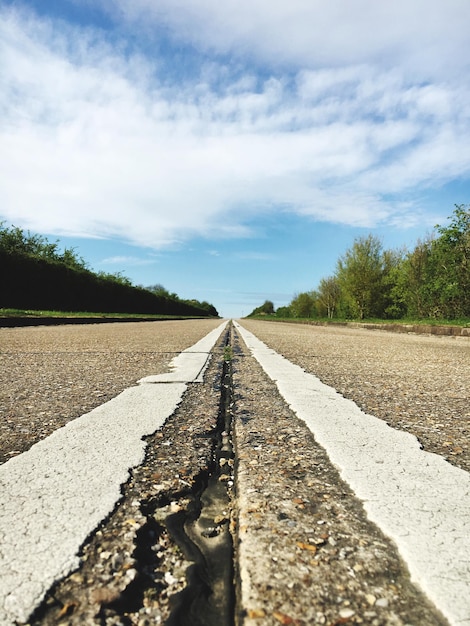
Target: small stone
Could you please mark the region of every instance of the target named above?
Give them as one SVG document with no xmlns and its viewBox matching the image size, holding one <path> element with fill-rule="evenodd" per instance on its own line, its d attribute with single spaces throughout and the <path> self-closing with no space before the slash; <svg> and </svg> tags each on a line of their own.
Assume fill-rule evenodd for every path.
<svg viewBox="0 0 470 626">
<path fill-rule="evenodd" d="M 389 602 L 387 598 L 381 598 L 376 601 L 375 605 L 379 607 L 384 608 L 388 607 L 389 603 Z"/>
<path fill-rule="evenodd" d="M 374 605 L 376 602 L 376 597 L 372 594 L 366 594 L 365 598 L 367 602 L 370 606 L 374 606 Z"/>
<path fill-rule="evenodd" d="M 76 583 L 81 584 L 83 583 L 83 576 L 80 574 L 76 572 L 72 574 L 71 573 L 70 580 Z"/>
<path fill-rule="evenodd" d="M 130 568 L 125 572 L 125 576 L 129 581 L 133 581 L 136 577 L 138 573 L 136 569 L 134 568 Z"/>
<path fill-rule="evenodd" d="M 93 590 L 91 594 L 91 602 L 99 604 L 109 604 L 115 601 L 119 598 L 120 594 L 119 590 L 112 588 L 101 587 Z"/>
<path fill-rule="evenodd" d="M 355 612 L 354 610 L 347 608 L 345 608 L 340 610 L 339 614 L 342 619 L 348 619 L 354 616 Z"/>
<path fill-rule="evenodd" d="M 169 572 L 165 572 L 164 579 L 167 584 L 168 585 L 172 585 L 176 583 L 177 582 L 177 578 L 176 578 Z"/>
</svg>

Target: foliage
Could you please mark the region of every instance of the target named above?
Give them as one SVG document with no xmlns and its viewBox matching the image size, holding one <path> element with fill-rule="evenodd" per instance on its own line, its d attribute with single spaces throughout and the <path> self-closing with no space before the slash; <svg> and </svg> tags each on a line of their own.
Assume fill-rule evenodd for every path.
<svg viewBox="0 0 470 626">
<path fill-rule="evenodd" d="M 218 316 L 217 310 L 210 303 L 193 300 L 182 300 L 175 294 L 170 294 L 161 286 L 153 291 L 134 286 L 130 280 L 120 272 L 112 274 L 101 272 L 92 272 L 83 259 L 78 256 L 72 248 L 59 249 L 58 242 L 50 243 L 46 238 L 26 232 L 16 227 L 7 227 L 0 223 L 0 307 L 18 309 L 105 312 L 162 315 L 195 316 Z"/>
<path fill-rule="evenodd" d="M 87 269 L 87 264 L 83 259 L 77 255 L 74 248 L 66 248 L 61 252 L 58 246 L 58 241 L 51 243 L 46 238 L 36 234 L 32 234 L 14 226 L 8 227 L 4 226 L 4 222 L 0 222 L 0 250 L 8 254 L 22 254 L 60 263 L 70 268 L 81 270 Z"/>
<path fill-rule="evenodd" d="M 310 318 L 315 316 L 317 312 L 316 306 L 317 300 L 317 293 L 312 291 L 313 292 L 304 292 L 295 295 L 289 306 L 290 309 L 294 318 Z"/>
<path fill-rule="evenodd" d="M 450 320 L 467 320 L 470 316 L 470 206 L 456 205 L 447 227 L 437 225 L 434 233 L 417 242 L 413 250 L 384 250 L 381 240 L 371 234 L 356 239 L 351 246 L 337 261 L 335 274 L 320 280 L 317 290 L 295 294 L 288 306 L 279 308 L 276 312 L 277 318 L 308 318 L 377 319 Z M 254 310 L 251 315 L 263 315 L 263 306 Z"/>
<path fill-rule="evenodd" d="M 405 255 L 400 265 L 395 272 L 395 280 L 391 291 L 391 295 L 396 307 L 402 312 L 402 315 L 420 319 L 428 316 L 431 307 L 430 302 L 430 284 L 431 280 L 430 263 L 430 259 L 433 243 L 433 237 L 429 237 L 424 240 L 418 240 L 414 250 Z"/>
<path fill-rule="evenodd" d="M 435 280 L 432 293 L 439 296 L 438 305 L 442 316 L 449 318 L 459 317 L 468 315 L 470 311 L 470 208 L 462 205 L 457 207 L 448 227 L 436 226 L 439 236 L 435 241 L 432 249 L 431 260 L 435 269 Z"/>
<path fill-rule="evenodd" d="M 284 319 L 293 317 L 292 311 L 290 306 L 285 306 L 281 307 L 278 307 L 275 313 L 276 317 Z"/>
<path fill-rule="evenodd" d="M 336 276 L 329 276 L 329 277 L 321 279 L 318 290 L 318 302 L 320 306 L 320 313 L 322 316 L 325 312 L 328 318 L 333 318 L 341 297 L 341 288 L 339 280 Z"/>
<path fill-rule="evenodd" d="M 167 297 L 171 297 L 169 292 L 162 284 L 156 283 L 158 284 L 151 285 L 144 288 L 156 295 L 164 296 Z"/>
<path fill-rule="evenodd" d="M 352 247 L 337 261 L 337 279 L 344 297 L 349 303 L 353 316 L 362 319 L 366 317 L 379 317 L 383 307 L 385 291 L 384 277 L 387 271 L 386 262 L 381 242 L 378 238 L 370 234 L 366 237 L 357 238 Z"/>
<path fill-rule="evenodd" d="M 248 316 L 249 317 L 262 315 L 263 316 L 270 315 L 274 315 L 275 309 L 274 310 L 274 305 L 272 301 L 266 300 L 261 306 L 254 309 Z"/>
</svg>

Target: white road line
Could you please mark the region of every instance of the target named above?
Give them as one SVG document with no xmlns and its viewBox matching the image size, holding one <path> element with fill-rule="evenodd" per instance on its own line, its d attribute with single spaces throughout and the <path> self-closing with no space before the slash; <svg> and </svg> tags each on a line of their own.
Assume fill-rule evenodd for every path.
<svg viewBox="0 0 470 626">
<path fill-rule="evenodd" d="M 356 404 L 344 398 L 332 388 L 275 352 L 242 327 L 235 323 L 247 346 L 266 372 L 276 383 L 281 394 L 296 414 L 304 421 L 340 471 L 343 478 L 363 502 L 367 514 L 396 544 L 409 569 L 413 581 L 417 583 L 453 626 L 470 625 L 470 474 L 449 464 L 440 456 L 422 451 L 417 439 L 410 434 L 393 429 L 380 419 L 362 412 Z"/>
<path fill-rule="evenodd" d="M 141 438 L 156 431 L 175 410 L 190 382 L 200 379 L 211 349 L 226 325 L 226 321 L 202 340 L 173 359 L 171 379 L 151 382 L 170 382 L 174 384 L 143 384 L 127 389 L 115 398 L 66 425 L 35 445 L 28 451 L 0 466 L 0 625 L 26 621 L 54 581 L 68 573 L 78 565 L 78 551 L 88 536 L 112 510 L 121 496 L 121 485 L 129 478 L 129 469 L 139 465 L 144 459 L 145 443 Z"/>
<path fill-rule="evenodd" d="M 174 371 L 163 374 L 148 376 L 137 382 L 141 383 L 178 382 L 184 382 L 188 381 L 197 382 L 203 382 L 203 375 L 210 359 L 210 351 L 228 322 L 224 322 L 221 326 L 210 332 L 198 342 L 175 357 L 169 365 Z"/>
</svg>

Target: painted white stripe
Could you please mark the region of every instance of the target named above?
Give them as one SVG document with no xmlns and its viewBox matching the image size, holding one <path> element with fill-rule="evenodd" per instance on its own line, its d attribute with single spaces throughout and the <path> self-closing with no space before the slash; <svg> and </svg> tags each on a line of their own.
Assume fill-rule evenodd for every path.
<svg viewBox="0 0 470 626">
<path fill-rule="evenodd" d="M 171 372 L 157 375 L 148 376 L 138 381 L 140 383 L 184 382 L 203 382 L 203 374 L 210 360 L 210 351 L 228 322 L 226 321 L 195 344 L 178 355 L 170 363 Z"/>
<path fill-rule="evenodd" d="M 143 384 L 127 389 L 115 398 L 66 425 L 35 445 L 28 451 L 0 466 L 0 625 L 26 621 L 54 581 L 68 573 L 78 565 L 77 552 L 88 536 L 112 510 L 121 496 L 121 485 L 129 478 L 129 469 L 143 462 L 146 444 L 141 438 L 156 431 L 175 410 L 189 383 L 199 376 L 211 349 L 225 327 L 226 321 L 199 342 L 174 359 L 174 379 L 163 385 Z M 192 350 L 197 347 L 198 365 L 194 367 Z"/>
<path fill-rule="evenodd" d="M 334 390 L 272 350 L 241 326 L 235 323 L 247 346 L 266 372 L 276 383 L 281 394 L 296 414 L 304 421 L 340 471 L 342 477 L 364 503 L 367 514 L 396 544 L 409 569 L 412 578 L 423 590 L 453 626 L 470 624 L 470 474 L 449 464 L 440 456 L 422 451 L 417 439 L 409 433 L 395 430 L 376 417 L 363 413 L 355 403 L 344 398 Z"/>
</svg>

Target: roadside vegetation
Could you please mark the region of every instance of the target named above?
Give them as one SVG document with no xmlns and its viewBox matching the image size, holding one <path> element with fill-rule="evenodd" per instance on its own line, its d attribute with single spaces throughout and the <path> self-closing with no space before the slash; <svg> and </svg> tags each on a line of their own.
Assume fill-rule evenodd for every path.
<svg viewBox="0 0 470 626">
<path fill-rule="evenodd" d="M 111 319 L 140 319 L 144 320 L 163 319 L 174 319 L 175 315 L 144 314 L 138 313 L 124 313 L 102 312 L 78 311 L 61 311 L 39 310 L 29 310 L 4 308 L 0 310 L 0 318 L 12 318 L 23 317 L 40 318 L 44 317 L 49 318 L 94 318 L 98 319 L 102 318 Z M 207 317 L 206 316 L 177 316 L 179 320 L 185 318 L 192 319 L 195 317 Z"/>
<path fill-rule="evenodd" d="M 456 205 L 448 226 L 436 226 L 432 234 L 417 242 L 413 250 L 385 250 L 380 239 L 371 234 L 356 239 L 351 247 L 337 260 L 335 274 L 321 279 L 315 289 L 295 295 L 289 305 L 275 309 L 273 302 L 266 301 L 248 316 L 269 319 L 310 320 L 340 320 L 418 322 L 430 324 L 452 323 L 458 325 L 470 325 L 470 206 Z"/>
<path fill-rule="evenodd" d="M 205 301 L 180 299 L 177 294 L 168 292 L 162 285 L 158 284 L 147 287 L 133 285 L 131 281 L 120 272 L 113 274 L 92 271 L 85 260 L 71 248 L 60 249 L 58 241 L 52 243 L 40 235 L 32 234 L 14 226 L 8 227 L 0 222 L 0 314 L 5 316 L 28 314 L 39 311 L 56 312 L 79 312 L 82 316 L 88 314 L 101 315 L 109 313 L 131 315 L 140 314 L 158 316 L 217 317 L 218 313 L 214 306 Z"/>
</svg>

